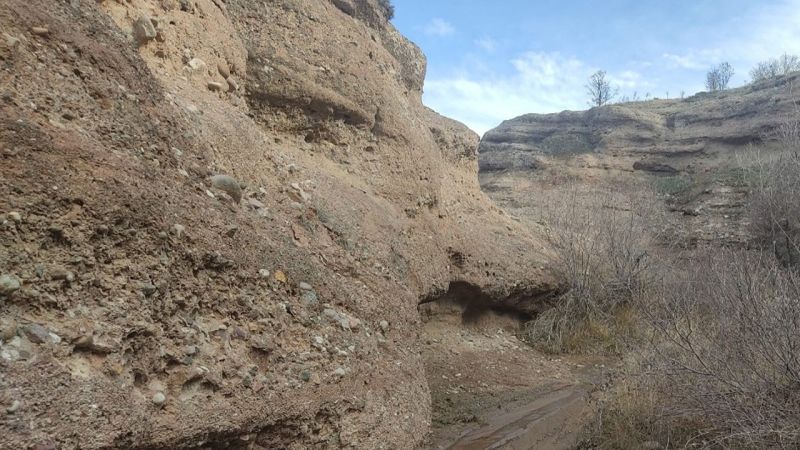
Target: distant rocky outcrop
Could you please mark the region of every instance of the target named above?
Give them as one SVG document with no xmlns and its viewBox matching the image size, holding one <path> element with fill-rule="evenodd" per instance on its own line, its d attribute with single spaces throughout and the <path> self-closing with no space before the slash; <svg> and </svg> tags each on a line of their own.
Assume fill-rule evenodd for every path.
<svg viewBox="0 0 800 450">
<path fill-rule="evenodd" d="M 528 114 L 506 121 L 485 135 L 480 145 L 479 154 L 480 171 L 484 172 L 536 169 L 539 156 L 552 156 L 589 153 L 602 153 L 640 157 L 640 169 L 663 172 L 672 156 L 679 158 L 738 147 L 759 142 L 774 128 L 793 114 L 797 114 L 797 94 L 793 89 L 800 79 L 800 74 L 796 73 L 774 80 L 770 80 L 736 89 L 712 93 L 701 93 L 685 99 L 665 99 L 609 105 L 580 112 L 567 111 L 555 114 Z"/>
</svg>

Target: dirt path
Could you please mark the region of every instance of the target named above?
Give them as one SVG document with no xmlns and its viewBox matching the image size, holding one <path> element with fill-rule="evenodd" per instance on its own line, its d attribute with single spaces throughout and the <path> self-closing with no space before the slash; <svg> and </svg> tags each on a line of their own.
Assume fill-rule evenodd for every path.
<svg viewBox="0 0 800 450">
<path fill-rule="evenodd" d="M 601 360 L 582 360 L 551 358 L 532 349 L 513 336 L 519 325 L 518 319 L 489 313 L 466 324 L 457 308 L 435 307 L 427 316 L 423 332 L 426 345 L 424 350 L 425 364 L 433 402 L 433 430 L 425 449 L 544 449 L 571 449 L 577 444 L 584 428 L 592 418 L 594 405 L 593 393 L 595 386 L 604 380 L 605 366 Z"/>
<path fill-rule="evenodd" d="M 575 385 L 562 385 L 548 392 L 526 405 L 515 410 L 487 417 L 486 424 L 475 430 L 466 433 L 448 448 L 455 450 L 511 449 L 568 449 L 574 447 L 580 438 L 582 422 L 588 408 L 589 392 L 587 386 Z"/>
</svg>

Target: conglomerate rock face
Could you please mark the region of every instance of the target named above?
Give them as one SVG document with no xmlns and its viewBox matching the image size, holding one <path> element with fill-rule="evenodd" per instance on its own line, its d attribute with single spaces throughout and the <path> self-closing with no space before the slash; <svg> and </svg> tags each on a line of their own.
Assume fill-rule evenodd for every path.
<svg viewBox="0 0 800 450">
<path fill-rule="evenodd" d="M 0 399 L 0 448 L 414 448 L 424 437 L 430 424 L 430 398 L 418 349 L 419 303 L 447 292 L 453 281 L 492 306 L 531 314 L 559 285 L 547 271 L 548 250 L 520 224 L 507 217 L 480 192 L 477 179 L 477 135 L 421 105 L 425 58 L 388 23 L 374 0 L 130 0 L 4 0 L 0 6 Z"/>
</svg>

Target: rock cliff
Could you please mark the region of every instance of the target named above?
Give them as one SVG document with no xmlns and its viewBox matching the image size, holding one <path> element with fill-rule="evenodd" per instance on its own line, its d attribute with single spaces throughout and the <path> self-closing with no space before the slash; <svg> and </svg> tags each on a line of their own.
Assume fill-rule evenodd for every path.
<svg viewBox="0 0 800 450">
<path fill-rule="evenodd" d="M 485 135 L 479 147 L 480 180 L 483 189 L 511 214 L 534 225 L 543 219 L 542 205 L 572 190 L 591 192 L 590 196 L 600 198 L 599 191 L 610 195 L 655 192 L 670 213 L 665 219 L 663 233 L 670 246 L 691 246 L 701 243 L 743 245 L 749 241 L 749 223 L 745 208 L 748 196 L 747 181 L 739 167 L 754 160 L 755 153 L 779 149 L 786 138 L 796 139 L 800 115 L 798 90 L 794 87 L 800 83 L 800 72 L 744 87 L 713 93 L 701 93 L 685 99 L 654 100 L 610 105 L 579 112 L 566 111 L 558 114 L 530 114 L 506 121 Z M 597 203 L 586 199 L 587 206 Z"/>
<path fill-rule="evenodd" d="M 800 78 L 800 74 L 794 74 L 779 79 L 766 81 L 741 88 L 713 93 L 701 93 L 685 99 L 656 100 L 609 105 L 580 112 L 567 111 L 556 114 L 528 114 L 506 121 L 485 135 L 480 145 L 480 167 L 483 172 L 535 169 L 541 156 L 573 155 L 591 153 L 628 157 L 631 165 L 639 161 L 642 170 L 670 161 L 687 166 L 694 155 L 698 159 L 739 148 L 751 143 L 760 143 L 778 125 L 797 113 L 797 92 L 794 87 Z"/>
<path fill-rule="evenodd" d="M 478 137 L 463 126 L 426 109 L 421 102 L 425 57 L 389 24 L 377 0 L 129 0 L 4 0 L 0 6 L 0 277 L 0 448 L 413 448 L 424 438 L 430 423 L 430 398 L 419 351 L 419 304 L 442 296 L 473 295 L 490 307 L 532 313 L 559 284 L 546 270 L 548 250 L 527 229 L 504 214 L 480 192 L 476 174 Z"/>
</svg>

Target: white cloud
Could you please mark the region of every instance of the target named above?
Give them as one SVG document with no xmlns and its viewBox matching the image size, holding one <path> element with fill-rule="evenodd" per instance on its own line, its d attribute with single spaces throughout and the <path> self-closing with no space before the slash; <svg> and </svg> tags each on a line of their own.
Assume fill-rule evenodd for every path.
<svg viewBox="0 0 800 450">
<path fill-rule="evenodd" d="M 608 73 L 608 79 L 612 86 L 613 87 L 618 88 L 623 91 L 642 89 L 646 89 L 652 87 L 652 83 L 644 79 L 644 77 L 639 72 L 628 70 L 626 70 L 616 74 L 612 73 Z"/>
<path fill-rule="evenodd" d="M 463 71 L 442 77 L 429 77 L 425 85 L 425 103 L 439 112 L 462 122 L 481 135 L 505 120 L 529 113 L 550 113 L 565 110 L 582 110 L 588 108 L 586 88 L 587 79 L 596 69 L 573 57 L 566 57 L 558 53 L 528 52 L 508 62 L 513 70 L 507 75 L 499 75 L 495 72 L 485 72 L 479 76 L 475 70 Z M 648 89 L 650 85 L 637 71 L 608 72 L 609 81 L 623 89 Z"/>
<path fill-rule="evenodd" d="M 680 55 L 669 53 L 664 53 L 662 56 L 667 62 L 671 67 L 676 67 L 686 69 L 695 69 L 704 68 L 706 65 L 702 65 L 692 57 L 688 55 Z"/>
<path fill-rule="evenodd" d="M 481 135 L 504 120 L 527 113 L 560 111 L 565 108 L 582 109 L 586 107 L 585 81 L 591 70 L 575 58 L 564 57 L 557 53 L 544 53 L 528 52 L 509 62 L 515 71 L 506 76 L 488 75 L 478 79 L 473 72 L 457 73 L 447 77 L 429 78 L 425 85 L 425 101 L 427 105 L 440 112 L 463 122 Z"/>
<path fill-rule="evenodd" d="M 435 18 L 425 26 L 423 30 L 426 35 L 444 37 L 449 36 L 455 33 L 455 28 L 448 22 L 443 19 L 439 18 Z"/>
<path fill-rule="evenodd" d="M 491 53 L 495 51 L 497 47 L 497 43 L 492 38 L 488 37 L 483 37 L 483 38 L 475 40 L 475 44 L 480 48 L 486 51 Z"/>
<path fill-rule="evenodd" d="M 800 54 L 800 30 L 797 26 L 800 21 L 800 0 L 785 0 L 773 8 L 764 7 L 759 14 L 752 18 L 752 24 L 747 25 L 747 33 L 735 33 L 735 37 L 725 47 L 726 58 L 753 64 L 760 61 L 778 56 L 784 52 Z"/>
<path fill-rule="evenodd" d="M 785 0 L 771 4 L 759 5 L 757 14 L 720 24 L 711 36 L 702 36 L 707 46 L 691 48 L 679 53 L 664 53 L 662 57 L 667 68 L 697 71 L 703 71 L 720 62 L 728 61 L 736 68 L 739 81 L 744 81 L 749 71 L 757 62 L 778 56 L 786 52 L 800 55 L 800 30 L 797 26 L 800 21 L 800 0 Z"/>
<path fill-rule="evenodd" d="M 668 67 L 673 68 L 677 68 L 691 70 L 705 70 L 718 63 L 724 58 L 722 49 L 716 48 L 710 48 L 708 49 L 693 49 L 681 54 L 665 53 L 661 56 L 666 62 Z"/>
</svg>

